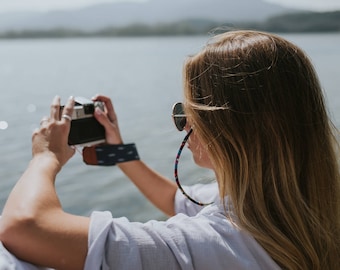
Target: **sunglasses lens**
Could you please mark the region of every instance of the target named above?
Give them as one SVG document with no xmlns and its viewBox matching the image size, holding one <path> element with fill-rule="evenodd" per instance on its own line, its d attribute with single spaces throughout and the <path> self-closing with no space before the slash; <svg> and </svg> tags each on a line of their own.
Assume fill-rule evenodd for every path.
<svg viewBox="0 0 340 270">
<path fill-rule="evenodd" d="M 186 125 L 186 116 L 184 112 L 183 104 L 181 103 L 177 103 L 173 106 L 173 110 L 172 114 L 176 128 L 180 131 L 182 131 Z"/>
</svg>

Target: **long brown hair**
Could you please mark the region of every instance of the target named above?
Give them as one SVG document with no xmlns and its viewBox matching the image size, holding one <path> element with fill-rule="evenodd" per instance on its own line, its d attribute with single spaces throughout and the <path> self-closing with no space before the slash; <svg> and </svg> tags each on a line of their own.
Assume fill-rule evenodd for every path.
<svg viewBox="0 0 340 270">
<path fill-rule="evenodd" d="M 329 119 L 319 81 L 311 63 L 304 52 L 295 45 L 276 35 L 254 31 L 233 31 L 215 36 L 197 55 L 187 59 L 184 70 L 186 103 L 185 108 L 196 133 L 207 148 L 218 179 L 221 197 L 229 196 L 239 220 L 239 225 L 251 233 L 254 237 L 278 264 L 285 269 L 339 269 L 340 251 L 340 184 L 336 130 Z"/>
</svg>

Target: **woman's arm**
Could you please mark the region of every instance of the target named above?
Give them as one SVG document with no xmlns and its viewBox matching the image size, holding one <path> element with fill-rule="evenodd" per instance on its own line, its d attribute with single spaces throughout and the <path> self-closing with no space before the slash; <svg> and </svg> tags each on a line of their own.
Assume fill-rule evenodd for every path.
<svg viewBox="0 0 340 270">
<path fill-rule="evenodd" d="M 173 182 L 165 177 L 159 174 L 146 165 L 143 161 L 131 161 L 118 164 L 119 167 L 125 174 L 137 187 L 146 197 L 151 202 L 158 208 L 166 214 L 170 216 L 175 215 L 174 202 L 175 196 L 177 189 L 177 185 Z"/>
<path fill-rule="evenodd" d="M 174 207 L 174 200 L 177 189 L 177 185 L 167 178 L 157 173 L 141 161 L 128 161 L 130 162 L 119 163 L 118 166 L 125 174 L 153 204 L 166 214 L 171 216 L 175 214 Z M 95 114 L 96 119 L 105 127 L 106 133 L 106 141 L 110 144 L 122 144 L 123 142 L 120 132 L 117 117 L 111 101 L 107 96 L 98 95 L 92 100 L 104 102 L 106 109 L 104 113 L 97 108 Z"/>
<path fill-rule="evenodd" d="M 40 129 L 34 132 L 32 139 L 32 151 L 33 157 L 28 167 L 12 191 L 4 208 L 0 222 L 0 239 L 9 251 L 13 252 L 17 257 L 35 264 L 60 269 L 83 269 L 87 252 L 89 223 L 89 218 L 67 214 L 63 211 L 55 189 L 55 179 L 62 166 L 74 155 L 74 149 L 67 145 L 70 122 L 66 117 L 60 117 L 60 98 L 55 98 L 51 107 L 51 116 L 41 123 Z M 131 161 L 118 165 L 122 170 L 153 203 L 170 216 L 174 214 L 174 197 L 177 189 L 176 184 L 152 170 L 141 161 Z M 96 99 L 104 102 L 106 106 L 104 113 L 97 109 L 95 113 L 97 120 L 105 126 L 107 143 L 114 144 L 122 143 L 115 113 L 110 99 L 103 96 L 97 96 Z M 64 108 L 62 115 L 72 115 L 74 100 L 70 99 Z"/>
<path fill-rule="evenodd" d="M 5 205 L 0 222 L 0 239 L 9 251 L 13 252 L 17 257 L 35 264 L 60 269 L 82 269 L 84 264 L 87 251 L 87 241 L 89 226 L 89 218 L 81 217 L 68 214 L 63 211 L 55 190 L 55 177 L 65 163 L 73 156 L 74 150 L 67 145 L 67 139 L 70 127 L 70 121 L 65 118 L 60 118 L 59 108 L 61 99 L 55 98 L 51 107 L 51 114 L 49 119 L 41 123 L 40 129 L 34 132 L 32 140 L 32 151 L 33 157 L 28 167 L 12 191 Z M 74 100 L 70 99 L 64 109 L 63 114 L 72 115 Z"/>
</svg>

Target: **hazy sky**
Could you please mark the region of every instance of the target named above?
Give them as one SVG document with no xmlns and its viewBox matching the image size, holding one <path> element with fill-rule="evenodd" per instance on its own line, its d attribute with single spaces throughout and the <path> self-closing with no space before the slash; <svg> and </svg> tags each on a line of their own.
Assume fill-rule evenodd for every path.
<svg viewBox="0 0 340 270">
<path fill-rule="evenodd" d="M 149 0 L 23 0 L 0 0 L 0 12 L 15 11 L 29 10 L 34 11 L 44 11 L 60 9 L 66 9 L 77 8 L 87 6 L 92 4 L 109 2 L 126 1 L 133 1 L 138 2 L 147 1 Z M 287 7 L 298 8 L 323 11 L 328 10 L 340 10 L 340 0 L 263 0 L 265 1 L 280 4 Z"/>
</svg>

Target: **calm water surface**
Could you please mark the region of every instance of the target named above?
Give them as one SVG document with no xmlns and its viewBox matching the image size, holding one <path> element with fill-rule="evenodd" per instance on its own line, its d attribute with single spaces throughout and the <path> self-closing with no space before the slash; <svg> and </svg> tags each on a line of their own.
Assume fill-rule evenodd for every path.
<svg viewBox="0 0 340 270">
<path fill-rule="evenodd" d="M 64 102 L 71 95 L 90 98 L 97 93 L 107 94 L 113 99 L 125 142 L 136 142 L 142 160 L 173 180 L 173 162 L 184 134 L 175 131 L 171 118 L 171 107 L 173 103 L 182 99 L 182 64 L 187 55 L 197 52 L 206 42 L 207 37 L 170 37 L 168 38 L 124 38 L 102 39 L 18 40 L 0 41 L 0 102 L 0 207 L 2 208 L 11 189 L 26 167 L 31 155 L 31 133 L 39 124 L 41 118 L 49 113 L 49 105 L 53 97 L 58 94 Z M 161 213 L 152 206 L 124 176 L 117 167 L 101 168 L 85 166 L 78 152 L 64 168 L 57 180 L 57 188 L 64 208 L 72 213 L 88 215 L 92 210 L 109 210 L 116 216 L 126 216 L 132 220 L 144 221 L 150 219 L 163 217 Z M 285 35 L 305 50 L 312 59 L 324 88 L 332 117 L 339 126 L 340 116 L 340 97 L 337 92 L 340 81 L 340 34 L 304 35 Z M 198 168 L 194 165 L 188 150 L 184 150 L 180 166 L 180 175 L 184 182 L 194 182 L 212 174 Z"/>
</svg>

